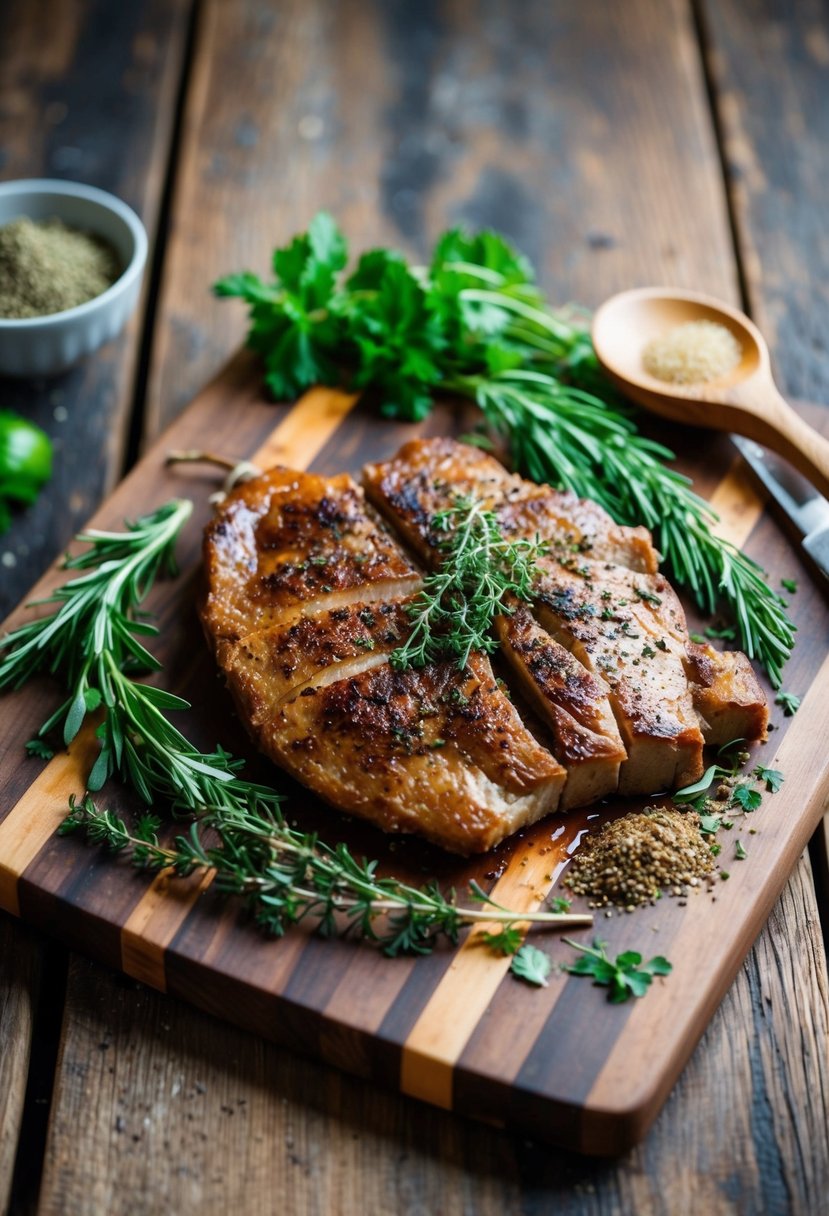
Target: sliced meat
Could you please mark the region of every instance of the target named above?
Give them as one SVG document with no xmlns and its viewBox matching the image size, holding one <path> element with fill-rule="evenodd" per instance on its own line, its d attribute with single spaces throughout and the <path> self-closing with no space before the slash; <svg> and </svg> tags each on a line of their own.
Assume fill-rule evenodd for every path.
<svg viewBox="0 0 829 1216">
<path fill-rule="evenodd" d="M 331 478 L 276 468 L 242 485 L 227 497 L 206 529 L 204 547 L 208 592 L 201 616 L 214 643 L 236 640 L 286 618 L 325 607 L 398 598 L 418 589 L 420 573 L 366 502 L 362 490 L 346 474 Z"/>
<path fill-rule="evenodd" d="M 338 808 L 370 820 L 386 831 L 416 832 L 447 849 L 464 854 L 487 851 L 509 834 L 555 810 L 567 773 L 534 739 L 498 685 L 486 657 L 475 655 L 464 673 L 446 662 L 423 670 L 396 671 L 386 662 L 338 680 L 307 684 L 301 693 L 254 729 L 262 750 L 296 777 Z"/>
<path fill-rule="evenodd" d="M 736 739 L 766 739 L 769 714 L 767 702 L 749 661 L 743 653 L 734 651 L 720 652 L 707 644 L 697 644 L 688 642 L 686 668 L 694 705 L 701 719 L 701 726 L 706 742 L 719 746 Z"/>
<path fill-rule="evenodd" d="M 561 799 L 561 810 L 586 805 L 616 791 L 618 784 L 620 766 L 627 756 L 604 684 L 588 672 L 578 660 L 539 626 L 528 609 L 522 605 L 516 607 L 513 615 L 498 618 L 495 627 L 504 654 L 530 704 L 549 726 L 553 737 L 552 752 L 569 774 Z"/>
<path fill-rule="evenodd" d="M 604 681 L 629 759 L 621 767 L 619 789 L 622 794 L 652 793 L 689 784 L 701 776 L 703 740 L 685 672 L 687 634 L 683 609 L 664 576 L 641 574 L 610 564 L 581 559 L 576 571 L 542 558 L 543 574 L 537 585 L 537 614 L 544 627 L 592 673 Z"/>
<path fill-rule="evenodd" d="M 388 601 L 378 604 L 357 603 L 294 618 L 249 635 L 227 646 L 222 656 L 222 664 L 244 719 L 258 726 L 272 716 L 283 702 L 323 672 L 332 679 L 344 674 L 343 665 L 359 670 L 382 662 L 410 633 L 410 623 L 407 609 L 414 597 L 403 600 Z"/>
<path fill-rule="evenodd" d="M 569 552 L 587 553 L 595 559 L 607 560 L 645 572 L 656 573 L 659 559 L 647 529 L 621 527 L 597 504 L 539 485 L 507 472 L 494 457 L 473 447 L 444 437 L 409 441 L 392 460 L 380 465 L 367 465 L 362 476 L 368 497 L 405 537 L 410 545 L 427 560 L 443 539 L 431 529 L 432 516 L 449 506 L 455 496 L 471 495 L 495 510 L 503 535 L 533 538 L 537 535 Z"/>
</svg>

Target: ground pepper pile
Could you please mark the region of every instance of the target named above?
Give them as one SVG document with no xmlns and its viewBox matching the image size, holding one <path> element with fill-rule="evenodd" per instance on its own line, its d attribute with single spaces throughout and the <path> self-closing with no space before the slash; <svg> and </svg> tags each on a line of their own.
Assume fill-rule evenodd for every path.
<svg viewBox="0 0 829 1216">
<path fill-rule="evenodd" d="M 121 274 L 121 268 L 114 250 L 108 243 L 93 235 L 68 227 L 57 219 L 42 221 L 20 218 L 0 227 L 0 318 L 15 319 L 43 316 L 66 310 L 91 300 L 109 288 Z"/>
<path fill-rule="evenodd" d="M 663 894 L 682 897 L 713 873 L 714 862 L 709 845 L 701 834 L 699 814 L 654 808 L 630 813 L 604 826 L 598 834 L 587 837 L 563 881 L 574 894 L 588 897 L 591 907 L 617 906 L 631 909 L 652 902 Z"/>
</svg>

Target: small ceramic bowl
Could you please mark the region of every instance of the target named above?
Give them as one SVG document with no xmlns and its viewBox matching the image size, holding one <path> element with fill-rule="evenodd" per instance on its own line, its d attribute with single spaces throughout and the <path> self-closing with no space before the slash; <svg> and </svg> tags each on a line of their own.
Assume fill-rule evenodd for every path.
<svg viewBox="0 0 829 1216">
<path fill-rule="evenodd" d="M 44 316 L 18 319 L 0 318 L 0 374 L 12 376 L 41 376 L 61 372 L 118 334 L 137 305 L 147 253 L 147 235 L 134 211 L 114 196 L 96 188 L 77 183 L 43 179 L 0 183 L 0 226 L 22 217 L 38 220 L 57 218 L 69 226 L 95 234 L 111 243 L 123 267 L 120 277 L 104 293 L 76 307 Z"/>
</svg>

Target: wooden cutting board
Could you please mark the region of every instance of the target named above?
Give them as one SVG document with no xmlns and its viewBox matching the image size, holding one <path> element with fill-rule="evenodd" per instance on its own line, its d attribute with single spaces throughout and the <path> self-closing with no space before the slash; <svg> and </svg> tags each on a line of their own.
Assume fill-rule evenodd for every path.
<svg viewBox="0 0 829 1216">
<path fill-rule="evenodd" d="M 612 953 L 625 949 L 668 956 L 675 969 L 642 999 L 615 1007 L 587 980 L 553 972 L 548 989 L 531 989 L 508 974 L 508 963 L 481 945 L 479 929 L 428 957 L 389 960 L 364 944 L 319 939 L 303 926 L 277 941 L 262 938 L 237 905 L 219 902 L 204 876 L 181 881 L 135 874 L 126 863 L 55 833 L 71 793 L 81 794 L 96 744 L 89 732 L 47 764 L 26 757 L 23 745 L 59 700 L 55 688 L 41 679 L 0 700 L 0 906 L 115 968 L 269 1038 L 426 1101 L 592 1154 L 619 1153 L 642 1138 L 715 1010 L 819 820 L 829 787 L 829 665 L 826 661 L 827 613 L 822 589 L 802 565 L 798 550 L 769 517 L 726 443 L 702 435 L 690 449 L 688 432 L 670 432 L 699 488 L 718 505 L 726 532 L 765 565 L 776 588 L 782 576 L 799 580 L 791 608 L 801 631 L 785 685 L 804 699 L 794 719 L 773 713 L 775 728 L 757 759 L 784 772 L 785 784 L 738 830 L 721 833 L 721 865 L 731 876 L 683 904 L 670 898 L 632 914 L 598 912 L 594 928 L 574 935 L 586 944 L 596 934 L 609 942 Z M 380 860 L 383 870 L 421 881 L 431 876 L 462 891 L 473 877 L 489 888 L 500 903 L 526 910 L 550 894 L 581 834 L 631 804 L 549 819 L 483 858 L 463 861 L 415 842 L 393 840 L 322 807 L 252 753 L 202 639 L 194 608 L 202 532 L 216 478 L 205 466 L 164 467 L 168 449 L 202 446 L 267 466 L 278 462 L 332 473 L 387 456 L 414 433 L 460 432 L 470 420 L 443 406 L 421 427 L 385 422 L 341 392 L 315 389 L 289 410 L 264 402 L 257 368 L 245 353 L 233 360 L 152 449 L 94 517 L 92 526 L 113 528 L 175 495 L 193 497 L 197 509 L 179 544 L 181 575 L 154 588 L 148 603 L 163 631 L 154 648 L 165 665 L 165 684 L 194 702 L 181 727 L 201 746 L 219 743 L 250 759 L 250 773 L 287 789 L 289 819 Z M 532 938 L 559 961 L 572 961 L 573 950 L 551 934 Z M 99 797 L 121 812 L 135 807 L 129 796 L 115 787 Z M 53 568 L 27 598 L 41 597 L 66 576 Z M 749 857 L 735 861 L 733 840 L 740 835 Z M 5 623 L 9 629 L 28 617 L 22 606 Z"/>
</svg>

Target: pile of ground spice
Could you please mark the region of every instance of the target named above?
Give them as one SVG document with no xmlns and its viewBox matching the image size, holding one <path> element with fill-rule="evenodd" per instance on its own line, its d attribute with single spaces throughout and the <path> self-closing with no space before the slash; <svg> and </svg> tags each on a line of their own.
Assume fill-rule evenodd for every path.
<svg viewBox="0 0 829 1216">
<path fill-rule="evenodd" d="M 562 882 L 575 894 L 588 897 L 592 908 L 614 905 L 628 909 L 651 903 L 664 894 L 682 897 L 713 873 L 714 862 L 709 845 L 701 833 L 699 816 L 694 812 L 654 808 L 639 812 L 632 812 L 604 826 L 600 832 L 585 839 Z"/>
<path fill-rule="evenodd" d="M 0 227 L 0 318 L 15 319 L 42 316 L 66 310 L 95 298 L 112 285 L 122 272 L 115 250 L 105 241 L 93 235 L 68 227 L 58 220 L 36 221 L 20 218 Z"/>
<path fill-rule="evenodd" d="M 665 382 L 680 384 L 706 383 L 726 375 L 738 365 L 742 356 L 742 347 L 729 329 L 719 323 L 703 320 L 680 325 L 653 339 L 646 345 L 642 353 L 642 361 L 646 371 L 653 376 Z"/>
</svg>

